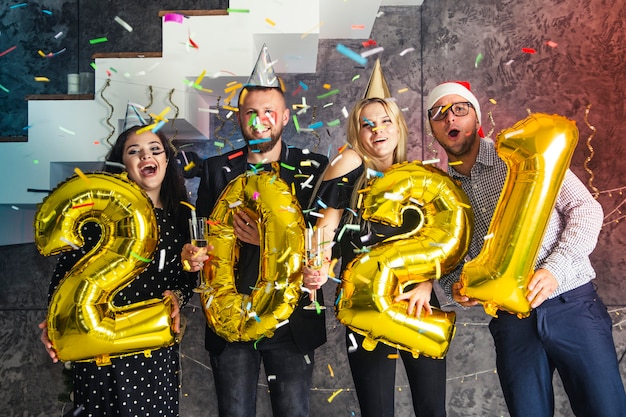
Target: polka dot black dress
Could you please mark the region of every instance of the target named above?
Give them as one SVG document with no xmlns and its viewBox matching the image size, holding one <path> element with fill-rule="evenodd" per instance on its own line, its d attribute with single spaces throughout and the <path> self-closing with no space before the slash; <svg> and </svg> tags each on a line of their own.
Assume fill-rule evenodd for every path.
<svg viewBox="0 0 626 417">
<path fill-rule="evenodd" d="M 142 353 L 135 355 L 118 358 L 111 358 L 112 365 L 99 366 L 94 362 L 74 362 L 74 416 L 179 416 L 179 354 L 178 345 L 151 351 L 151 356 L 147 357 Z M 114 301 L 115 306 L 122 306 L 153 298 L 161 298 L 165 290 L 179 290 L 184 299 L 183 303 L 191 297 L 196 275 L 182 272 L 180 253 L 185 240 L 178 231 L 172 217 L 165 215 L 162 209 L 155 209 L 160 235 L 159 245 L 149 266 L 128 285 L 115 296 Z M 79 250 L 66 253 L 60 257 L 51 284 L 49 298 L 60 281 L 74 264 L 98 242 L 100 234 L 99 226 L 94 223 L 87 223 L 82 230 L 86 245 Z"/>
</svg>

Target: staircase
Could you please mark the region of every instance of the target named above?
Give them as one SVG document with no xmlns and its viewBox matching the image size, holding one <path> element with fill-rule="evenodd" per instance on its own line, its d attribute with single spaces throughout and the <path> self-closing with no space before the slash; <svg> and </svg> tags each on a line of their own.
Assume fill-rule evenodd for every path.
<svg viewBox="0 0 626 417">
<path fill-rule="evenodd" d="M 109 148 L 106 139 L 113 141 L 121 131 L 128 101 L 146 105 L 149 101 L 151 88 L 153 101 L 148 112 L 158 114 L 170 107 L 165 117 L 173 119 L 177 110 L 176 127 L 179 139 L 208 137 L 211 129 L 209 108 L 216 105 L 217 96 L 221 96 L 223 106 L 229 82 L 245 82 L 253 68 L 262 45 L 267 44 L 272 60 L 276 61 L 275 72 L 281 74 L 316 73 L 318 45 L 320 39 L 368 39 L 380 5 L 420 5 L 420 0 L 291 0 L 279 1 L 231 0 L 228 11 L 163 11 L 160 15 L 162 19 L 163 50 L 161 54 L 104 54 L 95 57 L 95 96 L 65 97 L 61 100 L 42 97 L 28 102 L 29 142 L 1 144 L 0 161 L 0 245 L 32 242 L 32 220 L 38 203 L 61 181 L 73 174 L 75 167 L 88 171 L 98 168 Z M 185 16 L 178 21 L 172 21 L 173 13 Z"/>
</svg>

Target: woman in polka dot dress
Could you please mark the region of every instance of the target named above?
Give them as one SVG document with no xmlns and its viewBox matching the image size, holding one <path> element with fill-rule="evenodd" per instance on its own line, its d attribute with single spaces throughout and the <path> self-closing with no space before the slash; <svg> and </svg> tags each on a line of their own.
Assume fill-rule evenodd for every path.
<svg viewBox="0 0 626 417">
<path fill-rule="evenodd" d="M 180 333 L 180 310 L 192 295 L 197 275 L 183 272 L 180 255 L 183 244 L 189 240 L 187 220 L 190 216 L 189 208 L 179 202 L 188 200 L 183 177 L 169 142 L 161 132 L 154 133 L 150 131 L 137 134 L 141 126 L 135 126 L 122 133 L 107 157 L 107 161 L 115 163 L 106 165 L 108 171 L 115 165 L 123 164 L 130 178 L 146 191 L 154 206 L 160 233 L 159 243 L 153 259 L 147 268 L 115 296 L 114 304 L 119 307 L 145 300 L 167 296 L 172 297 L 173 331 Z M 179 345 L 172 346 L 152 351 L 148 358 L 142 353 L 124 357 L 111 359 L 112 365 L 99 366 L 94 362 L 74 362 L 74 416 L 179 416 Z M 85 241 L 83 248 L 61 255 L 50 285 L 49 300 L 60 281 L 75 263 L 98 242 L 100 234 L 99 225 L 87 222 L 82 231 Z M 45 321 L 39 325 L 42 330 L 41 339 L 53 361 L 58 361 L 47 334 L 47 325 Z"/>
</svg>

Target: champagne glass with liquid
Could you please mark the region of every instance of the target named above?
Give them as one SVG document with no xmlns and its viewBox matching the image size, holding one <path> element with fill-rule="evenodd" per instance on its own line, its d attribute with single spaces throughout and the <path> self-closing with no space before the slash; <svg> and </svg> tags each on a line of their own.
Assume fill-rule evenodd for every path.
<svg viewBox="0 0 626 417">
<path fill-rule="evenodd" d="M 207 248 L 208 244 L 208 225 L 206 217 L 199 217 L 193 216 L 189 220 L 189 225 L 191 241 L 191 244 L 199 248 Z M 205 290 L 206 288 L 203 276 L 203 269 L 199 269 L 199 284 L 194 291 L 201 292 Z"/>
<path fill-rule="evenodd" d="M 322 234 L 320 229 L 317 229 L 316 234 L 312 228 L 307 228 L 305 231 L 305 265 L 312 269 L 318 270 L 322 268 L 324 257 L 324 247 L 322 239 L 323 239 Z M 311 303 L 303 308 L 306 310 L 322 310 L 327 308 L 317 302 L 317 290 L 311 290 L 312 292 Z M 316 240 L 314 243 L 313 239 L 314 233 L 316 236 Z"/>
</svg>

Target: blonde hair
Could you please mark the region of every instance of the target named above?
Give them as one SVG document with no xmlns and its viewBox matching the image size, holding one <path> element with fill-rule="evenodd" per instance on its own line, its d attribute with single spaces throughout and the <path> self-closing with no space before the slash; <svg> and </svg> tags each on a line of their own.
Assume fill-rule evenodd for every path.
<svg viewBox="0 0 626 417">
<path fill-rule="evenodd" d="M 373 103 L 377 103 L 381 104 L 394 125 L 398 127 L 398 143 L 393 156 L 393 163 L 405 162 L 407 157 L 408 127 L 399 107 L 395 101 L 390 101 L 380 98 L 366 98 L 358 101 L 354 106 L 348 116 L 347 133 L 347 142 L 359 155 L 363 159 L 364 171 L 360 178 L 356 181 L 353 193 L 352 193 L 350 205 L 355 208 L 358 198 L 358 191 L 366 186 L 368 179 L 368 168 L 377 171 L 383 171 L 382 167 L 378 166 L 376 159 L 363 148 L 359 141 L 359 136 L 363 123 L 361 115 L 363 109 L 367 106 Z"/>
</svg>

